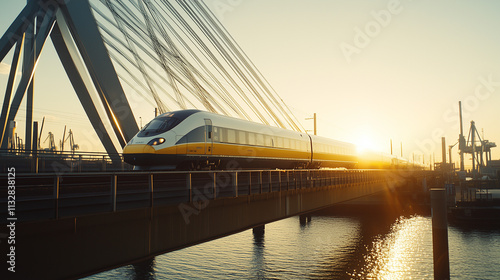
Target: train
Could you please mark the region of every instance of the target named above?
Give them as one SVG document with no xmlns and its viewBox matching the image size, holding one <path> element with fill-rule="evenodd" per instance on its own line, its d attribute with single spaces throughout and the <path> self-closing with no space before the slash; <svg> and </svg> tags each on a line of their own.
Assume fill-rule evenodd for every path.
<svg viewBox="0 0 500 280">
<path fill-rule="evenodd" d="M 175 111 L 162 114 L 156 117 L 143 127 L 127 144 L 123 150 L 124 161 L 134 166 L 135 170 L 166 170 L 170 169 L 187 170 L 263 169 L 313 169 L 324 168 L 371 169 L 408 168 L 409 164 L 406 160 L 392 156 L 375 153 L 358 154 L 355 145 L 345 142 L 275 127 L 204 111 L 191 109 Z"/>
</svg>

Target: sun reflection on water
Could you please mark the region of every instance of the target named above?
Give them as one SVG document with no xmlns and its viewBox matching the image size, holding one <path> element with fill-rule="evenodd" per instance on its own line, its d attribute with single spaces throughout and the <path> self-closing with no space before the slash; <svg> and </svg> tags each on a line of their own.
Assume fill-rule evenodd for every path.
<svg viewBox="0 0 500 280">
<path fill-rule="evenodd" d="M 373 242 L 371 248 L 367 248 L 368 254 L 364 256 L 365 265 L 361 270 L 353 272 L 350 276 L 354 279 L 427 279 L 432 278 L 433 273 L 432 260 L 432 255 L 429 256 L 429 252 L 432 253 L 432 248 L 428 248 L 431 237 L 431 225 L 428 218 L 416 216 L 410 217 L 400 217 L 392 226 L 389 234 L 382 236 L 377 236 Z"/>
</svg>

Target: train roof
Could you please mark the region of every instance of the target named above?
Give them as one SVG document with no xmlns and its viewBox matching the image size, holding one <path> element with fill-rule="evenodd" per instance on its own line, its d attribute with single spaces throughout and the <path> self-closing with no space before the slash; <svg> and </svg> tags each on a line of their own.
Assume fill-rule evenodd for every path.
<svg viewBox="0 0 500 280">
<path fill-rule="evenodd" d="M 181 121 L 192 115 L 196 113 L 203 112 L 205 111 L 203 111 L 195 109 L 190 109 L 186 110 L 181 110 L 163 113 L 157 117 L 172 117 L 176 118 Z"/>
<path fill-rule="evenodd" d="M 282 128 L 276 127 L 242 119 L 201 110 L 190 109 L 188 110 L 183 110 L 168 112 L 163 114 L 157 117 L 173 117 L 178 119 L 182 121 L 187 118 L 191 116 L 200 113 L 199 117 L 204 118 L 208 118 L 212 120 L 214 125 L 217 126 L 222 124 L 223 126 L 234 129 L 240 129 L 244 128 L 246 130 L 259 133 L 270 134 L 274 134 L 283 136 L 287 137 L 291 137 L 299 139 L 303 137 L 306 137 L 307 133 L 290 130 Z"/>
</svg>

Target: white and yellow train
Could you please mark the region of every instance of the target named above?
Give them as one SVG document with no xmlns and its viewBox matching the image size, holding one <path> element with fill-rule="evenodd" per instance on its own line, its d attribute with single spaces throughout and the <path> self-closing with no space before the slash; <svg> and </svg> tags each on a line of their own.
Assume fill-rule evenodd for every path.
<svg viewBox="0 0 500 280">
<path fill-rule="evenodd" d="M 274 127 L 198 110 L 182 110 L 163 114 L 155 118 L 140 130 L 123 149 L 124 161 L 141 170 L 172 169 L 172 168 L 193 170 L 200 169 L 215 169 L 264 168 L 281 169 L 334 167 L 357 168 L 404 168 L 408 165 L 406 161 L 390 156 L 385 156 L 372 153 L 362 157 L 358 155 L 353 144 Z"/>
</svg>

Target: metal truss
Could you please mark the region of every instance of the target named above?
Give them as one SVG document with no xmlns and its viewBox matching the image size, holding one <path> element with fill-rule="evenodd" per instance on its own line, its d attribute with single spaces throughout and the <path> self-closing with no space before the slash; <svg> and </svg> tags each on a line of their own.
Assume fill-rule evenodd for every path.
<svg viewBox="0 0 500 280">
<path fill-rule="evenodd" d="M 116 138 L 122 147 L 137 133 L 138 127 L 129 104 L 101 36 L 95 19 L 91 11 L 88 0 L 69 1 L 65 0 L 30 0 L 0 39 L 0 62 L 14 47 L 14 53 L 0 117 L 1 149 L 7 148 L 7 129 L 9 122 L 14 121 L 23 97 L 27 97 L 26 144 L 30 143 L 31 135 L 33 103 L 33 79 L 39 59 L 46 41 L 50 37 L 62 64 L 79 99 L 92 125 L 106 150 L 110 155 L 117 154 L 117 148 L 114 144 L 112 136 Z M 22 68 L 22 74 L 18 84 L 14 88 L 16 74 L 20 65 L 21 53 L 23 51 Z M 108 133 L 104 123 L 107 119 L 111 125 L 113 133 Z M 31 151 L 31 145 L 26 145 L 27 152 Z M 104 113 L 99 113 L 99 108 L 104 108 Z"/>
</svg>

